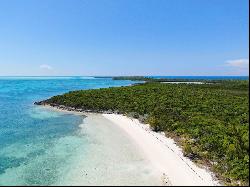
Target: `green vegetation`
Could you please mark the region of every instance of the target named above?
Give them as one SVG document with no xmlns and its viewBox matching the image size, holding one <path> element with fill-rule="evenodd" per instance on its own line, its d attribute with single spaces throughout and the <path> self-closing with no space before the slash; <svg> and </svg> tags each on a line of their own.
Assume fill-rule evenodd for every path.
<svg viewBox="0 0 250 187">
<path fill-rule="evenodd" d="M 145 76 L 115 76 L 117 77 L 112 77 L 113 80 L 125 80 L 140 81 L 147 81 L 152 80 L 154 79 L 143 77 Z"/>
<path fill-rule="evenodd" d="M 190 84 L 168 84 L 153 82 L 126 87 L 79 91 L 71 92 L 60 96 L 56 96 L 37 104 L 49 104 L 53 106 L 61 105 L 78 109 L 95 111 L 96 112 L 111 111 L 126 114 L 142 120 L 150 124 L 153 130 L 158 131 L 164 131 L 166 135 L 175 138 L 183 148 L 185 155 L 199 163 L 205 164 L 211 168 L 222 179 L 228 184 L 235 184 L 239 181 L 241 185 L 247 185 L 249 181 L 249 109 L 249 96 L 248 98 L 249 81 L 215 81 L 215 84 L 204 84 L 200 85 Z"/>
<path fill-rule="evenodd" d="M 147 77 L 141 76 L 115 76 L 117 77 L 112 77 L 113 80 L 128 80 L 137 81 L 154 82 L 198 82 L 196 81 L 208 82 L 208 80 L 194 79 L 173 79 L 163 78 L 159 78 L 159 79 Z"/>
<path fill-rule="evenodd" d="M 116 76 L 114 77 L 95 77 L 98 78 L 112 78 L 114 80 L 129 80 L 136 81 L 153 82 L 195 82 L 212 83 L 219 83 L 223 82 L 225 83 L 229 81 L 227 80 L 221 80 L 203 79 L 193 79 L 175 78 L 153 78 L 142 76 Z M 240 83 L 237 81 L 233 81 L 229 82 L 231 83 L 235 82 L 236 84 Z"/>
</svg>

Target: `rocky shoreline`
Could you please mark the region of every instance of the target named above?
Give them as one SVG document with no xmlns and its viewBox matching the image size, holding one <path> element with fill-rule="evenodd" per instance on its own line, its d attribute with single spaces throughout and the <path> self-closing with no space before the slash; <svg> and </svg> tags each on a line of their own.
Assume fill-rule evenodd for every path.
<svg viewBox="0 0 250 187">
<path fill-rule="evenodd" d="M 53 108 L 66 111 L 75 112 L 90 113 L 107 114 L 122 114 L 118 111 L 114 111 L 108 110 L 109 111 L 97 110 L 91 110 L 82 108 L 68 107 L 70 106 L 61 105 L 53 103 L 48 103 L 47 100 L 42 101 L 34 102 L 34 105 L 43 106 L 53 107 Z"/>
</svg>

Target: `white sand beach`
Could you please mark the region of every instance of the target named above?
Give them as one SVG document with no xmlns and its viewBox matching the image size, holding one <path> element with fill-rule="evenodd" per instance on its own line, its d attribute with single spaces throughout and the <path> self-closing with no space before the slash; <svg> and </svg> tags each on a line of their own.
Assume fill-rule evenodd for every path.
<svg viewBox="0 0 250 187">
<path fill-rule="evenodd" d="M 145 156 L 149 159 L 159 172 L 161 172 L 166 181 L 166 185 L 191 186 L 213 186 L 220 185 L 218 181 L 214 179 L 213 174 L 207 170 L 201 168 L 197 166 L 190 160 L 184 156 L 181 150 L 175 143 L 171 138 L 167 138 L 164 134 L 157 133 L 152 131 L 148 125 L 142 124 L 136 119 L 131 119 L 127 117 L 122 115 L 112 114 L 103 114 L 103 116 L 111 121 L 125 131 L 138 145 L 142 150 L 145 154 Z"/>
<path fill-rule="evenodd" d="M 160 175 L 159 178 L 161 178 L 161 183 L 168 186 L 217 186 L 221 185 L 212 173 L 207 169 L 201 168 L 194 163 L 189 159 L 183 155 L 181 148 L 177 146 L 174 140 L 165 136 L 164 133 L 158 133 L 151 130 L 149 125 L 140 123 L 139 120 L 122 115 L 118 114 L 98 114 L 81 112 L 71 111 L 55 108 L 49 106 L 45 106 L 45 108 L 58 111 L 80 115 L 86 115 L 87 119 L 91 117 L 91 121 L 97 117 L 102 115 L 103 117 L 111 122 L 110 124 L 116 125 L 121 131 L 116 131 L 122 134 L 119 135 L 123 137 L 123 132 L 128 135 L 126 137 L 131 139 L 139 150 L 136 150 L 136 152 L 141 152 L 144 158 L 150 162 L 149 167 L 150 169 L 153 165 L 153 174 Z M 104 127 L 110 130 L 110 127 L 106 126 L 108 124 L 108 123 L 100 119 L 100 123 L 105 123 L 106 125 Z M 94 114 L 95 118 L 92 118 Z"/>
</svg>

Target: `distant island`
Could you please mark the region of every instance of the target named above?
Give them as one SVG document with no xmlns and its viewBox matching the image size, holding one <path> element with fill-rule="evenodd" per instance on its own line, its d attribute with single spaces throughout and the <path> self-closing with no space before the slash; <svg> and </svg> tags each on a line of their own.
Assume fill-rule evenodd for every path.
<svg viewBox="0 0 250 187">
<path fill-rule="evenodd" d="M 135 76 L 133 77 L 110 77 L 116 80 L 127 80 L 144 81 L 144 83 L 126 87 L 118 87 L 89 90 L 74 91 L 61 95 L 55 96 L 49 99 L 34 103 L 37 105 L 43 105 L 50 106 L 65 110 L 83 112 L 108 113 L 123 114 L 127 116 L 135 118 L 144 123 L 149 123 L 153 131 L 160 132 L 164 132 L 166 136 L 174 139 L 182 148 L 185 156 L 197 163 L 210 168 L 223 183 L 229 185 L 248 185 L 249 181 L 249 99 L 249 80 L 198 80 L 205 84 L 164 84 L 164 82 L 190 82 L 191 80 L 155 79 L 146 77 Z"/>
</svg>

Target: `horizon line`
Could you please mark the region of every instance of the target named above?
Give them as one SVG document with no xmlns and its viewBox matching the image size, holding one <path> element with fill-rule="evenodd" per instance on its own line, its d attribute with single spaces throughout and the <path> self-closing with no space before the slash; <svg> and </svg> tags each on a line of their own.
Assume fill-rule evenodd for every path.
<svg viewBox="0 0 250 187">
<path fill-rule="evenodd" d="M 136 77 L 134 76 L 143 77 L 249 77 L 249 75 L 0 75 L 0 77 Z"/>
</svg>

